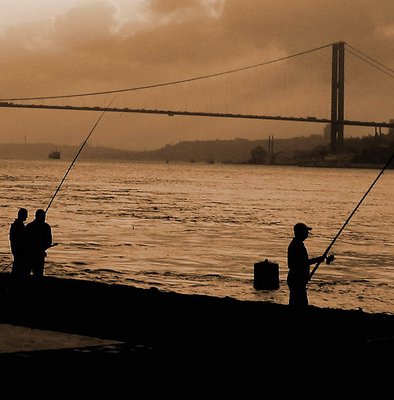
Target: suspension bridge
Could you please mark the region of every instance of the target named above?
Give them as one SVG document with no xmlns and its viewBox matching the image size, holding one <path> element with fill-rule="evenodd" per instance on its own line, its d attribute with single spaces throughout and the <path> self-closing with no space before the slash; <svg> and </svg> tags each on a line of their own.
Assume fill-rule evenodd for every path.
<svg viewBox="0 0 394 400">
<path fill-rule="evenodd" d="M 365 121 L 345 119 L 345 50 L 390 77 L 394 79 L 394 71 L 372 58 L 343 42 L 338 42 L 262 63 L 213 74 L 195 77 L 187 79 L 129 88 L 97 92 L 83 93 L 59 96 L 30 97 L 18 98 L 8 98 L 0 99 L 0 108 L 17 108 L 99 112 L 152 114 L 174 116 L 186 116 L 243 119 L 282 121 L 310 123 L 321 123 L 330 125 L 330 136 L 331 152 L 335 154 L 344 150 L 344 126 L 356 126 L 394 129 L 394 120 L 384 121 Z M 65 99 L 114 94 L 143 90 L 166 86 L 178 85 L 234 73 L 275 63 L 307 54 L 330 46 L 332 50 L 331 65 L 331 118 L 274 115 L 212 112 L 166 109 L 133 108 L 125 107 L 95 106 L 66 105 L 35 103 L 40 100 L 50 100 Z"/>
</svg>

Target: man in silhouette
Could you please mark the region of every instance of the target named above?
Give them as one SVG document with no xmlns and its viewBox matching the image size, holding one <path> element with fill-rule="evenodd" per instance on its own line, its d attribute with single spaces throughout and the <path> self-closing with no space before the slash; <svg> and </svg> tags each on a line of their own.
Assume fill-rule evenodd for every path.
<svg viewBox="0 0 394 400">
<path fill-rule="evenodd" d="M 28 211 L 24 208 L 20 208 L 18 211 L 17 217 L 11 225 L 10 227 L 9 236 L 11 251 L 13 255 L 13 259 L 12 272 L 18 277 L 23 277 L 28 276 L 30 272 L 29 268 L 27 264 L 27 248 L 26 231 L 25 222 L 28 216 Z"/>
<path fill-rule="evenodd" d="M 307 239 L 312 228 L 303 223 L 298 223 L 293 226 L 294 236 L 288 247 L 288 251 L 287 255 L 288 261 L 288 269 L 287 283 L 290 291 L 289 302 L 289 306 L 294 309 L 301 310 L 305 310 L 309 305 L 307 293 L 307 284 L 309 280 L 310 270 L 310 265 L 323 262 L 325 258 L 325 255 L 314 258 L 309 258 L 307 250 L 304 244 L 304 240 Z"/>
<path fill-rule="evenodd" d="M 38 209 L 35 214 L 35 218 L 33 221 L 26 225 L 26 230 L 29 252 L 29 258 L 31 269 L 33 276 L 39 278 L 44 275 L 44 267 L 46 254 L 46 250 L 52 246 L 52 233 L 50 225 L 45 222 L 46 214 L 44 210 Z"/>
</svg>

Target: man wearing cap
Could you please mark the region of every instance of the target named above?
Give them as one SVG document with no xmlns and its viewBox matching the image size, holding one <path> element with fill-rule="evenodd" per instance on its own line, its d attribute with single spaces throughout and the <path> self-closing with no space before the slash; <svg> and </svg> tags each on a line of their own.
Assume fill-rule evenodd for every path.
<svg viewBox="0 0 394 400">
<path fill-rule="evenodd" d="M 289 302 L 289 306 L 295 309 L 305 309 L 309 305 L 306 286 L 309 279 L 310 269 L 310 265 L 323 262 L 325 258 L 325 255 L 310 259 L 309 258 L 307 250 L 304 244 L 304 240 L 307 239 L 312 228 L 303 223 L 298 223 L 294 225 L 294 236 L 288 247 L 288 251 L 287 255 L 288 261 L 288 270 L 287 283 L 290 291 Z"/>
</svg>

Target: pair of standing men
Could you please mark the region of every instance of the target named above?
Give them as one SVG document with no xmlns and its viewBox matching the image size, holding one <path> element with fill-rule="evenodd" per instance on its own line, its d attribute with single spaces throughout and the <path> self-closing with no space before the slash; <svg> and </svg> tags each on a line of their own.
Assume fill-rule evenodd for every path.
<svg viewBox="0 0 394 400">
<path fill-rule="evenodd" d="M 46 214 L 44 210 L 38 209 L 35 214 L 35 219 L 26 225 L 25 224 L 28 215 L 28 211 L 24 208 L 19 208 L 17 217 L 10 227 L 9 237 L 10 241 L 11 249 L 14 258 L 12 271 L 16 276 L 23 277 L 29 276 L 31 273 L 36 277 L 42 277 L 44 273 L 44 267 L 46 254 L 46 250 L 52 246 L 52 233 L 50 225 L 45 222 Z"/>
</svg>

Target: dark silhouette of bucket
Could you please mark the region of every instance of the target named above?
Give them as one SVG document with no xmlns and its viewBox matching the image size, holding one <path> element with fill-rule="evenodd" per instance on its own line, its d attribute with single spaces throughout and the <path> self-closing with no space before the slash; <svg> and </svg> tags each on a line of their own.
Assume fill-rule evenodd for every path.
<svg viewBox="0 0 394 400">
<path fill-rule="evenodd" d="M 279 264 L 271 262 L 267 259 L 263 260 L 265 261 L 258 262 L 254 264 L 254 288 L 258 290 L 277 290 L 279 287 Z"/>
</svg>

